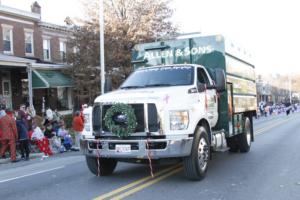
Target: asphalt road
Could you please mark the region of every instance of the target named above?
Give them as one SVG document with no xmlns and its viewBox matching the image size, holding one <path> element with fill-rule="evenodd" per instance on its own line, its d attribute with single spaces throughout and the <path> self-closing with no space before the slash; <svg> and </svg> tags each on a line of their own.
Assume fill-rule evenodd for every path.
<svg viewBox="0 0 300 200">
<path fill-rule="evenodd" d="M 219 153 L 213 154 L 213 159 L 210 163 L 206 178 L 199 182 L 190 181 L 185 179 L 180 165 L 165 166 L 155 167 L 154 172 L 159 175 L 153 179 L 149 177 L 149 169 L 147 165 L 119 163 L 114 174 L 108 177 L 97 177 L 90 173 L 86 166 L 84 157 L 76 153 L 70 153 L 59 155 L 43 160 L 37 159 L 27 162 L 21 162 L 13 164 L 0 164 L 0 200 L 28 199 L 32 200 L 89 199 L 107 197 L 107 199 L 127 199 L 144 200 L 163 199 L 171 200 L 180 199 L 241 200 L 246 199 L 256 200 L 260 199 L 273 200 L 282 199 L 287 200 L 291 199 L 296 200 L 300 199 L 300 112 L 287 117 L 283 115 L 255 120 L 255 127 L 256 137 L 249 153 Z"/>
</svg>

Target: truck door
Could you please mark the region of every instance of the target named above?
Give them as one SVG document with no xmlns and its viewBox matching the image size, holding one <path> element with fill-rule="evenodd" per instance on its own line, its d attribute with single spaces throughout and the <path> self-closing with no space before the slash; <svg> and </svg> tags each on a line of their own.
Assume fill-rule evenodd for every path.
<svg viewBox="0 0 300 200">
<path fill-rule="evenodd" d="M 205 85 L 205 91 L 199 93 L 200 102 L 203 102 L 205 111 L 206 111 L 207 117 L 210 121 L 210 123 L 212 127 L 216 125 L 218 118 L 217 98 L 216 91 L 215 89 L 207 89 L 207 87 L 212 85 L 213 84 L 211 80 L 208 76 L 206 70 L 200 67 L 198 67 L 197 70 L 197 80 L 198 84 L 202 84 Z"/>
</svg>

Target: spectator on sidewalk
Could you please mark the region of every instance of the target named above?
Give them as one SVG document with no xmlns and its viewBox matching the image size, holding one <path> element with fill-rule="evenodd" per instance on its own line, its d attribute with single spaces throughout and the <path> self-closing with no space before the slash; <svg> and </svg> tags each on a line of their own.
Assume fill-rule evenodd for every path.
<svg viewBox="0 0 300 200">
<path fill-rule="evenodd" d="M 53 116 L 53 112 L 51 108 L 49 106 L 46 110 L 45 114 L 44 112 L 43 126 L 48 126 L 46 125 L 52 124 Z"/>
<path fill-rule="evenodd" d="M 268 105 L 265 106 L 265 112 L 264 110 L 265 116 L 266 118 L 269 112 L 270 106 Z"/>
<path fill-rule="evenodd" d="M 83 113 L 84 109 L 88 108 L 88 105 L 87 104 L 83 104 L 81 107 L 80 114 L 81 119 L 82 117 L 83 124 L 85 119 L 84 118 L 84 114 Z"/>
<path fill-rule="evenodd" d="M 26 112 L 26 108 L 25 104 L 21 104 L 20 107 L 19 112 L 18 110 L 18 115 L 22 117 L 21 118 L 24 122 L 27 129 L 28 131 L 29 129 L 28 121 L 27 119 L 28 117 Z"/>
<path fill-rule="evenodd" d="M 75 147 L 78 149 L 80 149 L 80 140 L 81 136 L 84 126 L 84 124 L 81 116 L 80 115 L 80 111 L 76 111 L 75 115 L 73 119 L 73 122 L 72 127 L 75 132 Z"/>
<path fill-rule="evenodd" d="M 9 147 L 10 149 L 10 156 L 11 162 L 15 162 L 20 161 L 16 159 L 16 141 L 18 138 L 16 123 L 14 119 L 8 116 L 4 110 L 5 109 L 1 109 L 0 112 L 0 130 L 2 134 L 1 141 L 0 157 L 5 157 L 5 153 L 7 148 Z"/>
<path fill-rule="evenodd" d="M 55 136 L 51 138 L 50 143 L 50 147 L 52 152 L 55 153 L 61 152 L 62 143 L 61 142 L 61 138 L 57 136 Z"/>
<path fill-rule="evenodd" d="M 31 131 L 32 129 L 33 120 L 36 115 L 36 113 L 34 109 L 35 108 L 30 108 L 30 107 L 29 105 L 26 109 L 26 118 L 28 126 L 28 131 Z"/>
<path fill-rule="evenodd" d="M 15 120 L 14 111 L 10 108 L 6 108 L 5 110 L 6 114 L 12 118 L 14 118 Z"/>
<path fill-rule="evenodd" d="M 265 113 L 264 102 L 260 102 L 259 104 L 259 108 L 260 110 L 261 116 L 265 116 Z"/>
<path fill-rule="evenodd" d="M 54 130 L 52 125 L 49 123 L 45 125 L 44 136 L 49 139 L 50 139 L 56 135 L 56 134 L 55 130 Z"/>
<path fill-rule="evenodd" d="M 57 136 L 56 140 L 59 140 L 60 141 L 59 152 L 63 153 L 67 148 L 64 144 L 64 139 L 67 134 L 68 136 L 68 131 L 66 130 L 64 125 L 62 125 L 58 130 Z M 56 142 L 57 146 L 56 144 L 57 148 L 59 143 L 57 142 Z"/>
<path fill-rule="evenodd" d="M 68 134 L 64 136 L 64 139 L 63 144 L 66 150 L 69 151 L 71 150 L 72 146 L 72 140 L 71 135 Z"/>
<path fill-rule="evenodd" d="M 53 119 L 54 115 L 53 117 L 53 112 L 51 108 L 52 107 L 48 107 L 48 109 L 46 111 L 46 119 L 51 123 Z"/>
<path fill-rule="evenodd" d="M 37 145 L 40 150 L 40 151 L 44 153 L 44 156 L 42 157 L 48 157 L 54 154 L 52 152 L 49 145 L 49 141 L 44 135 L 41 129 L 37 126 L 33 126 L 33 132 L 31 138 L 31 139 L 36 141 Z"/>
<path fill-rule="evenodd" d="M 58 135 L 57 133 L 58 137 L 64 138 L 67 134 L 68 136 L 68 132 L 65 128 L 65 125 L 62 125 L 58 130 Z"/>
<path fill-rule="evenodd" d="M 290 113 L 292 106 L 291 108 L 291 104 L 288 100 L 285 104 L 286 108 L 286 115 L 288 116 Z"/>
<path fill-rule="evenodd" d="M 269 115 L 272 116 L 274 108 L 273 104 L 272 106 L 271 104 L 269 107 Z"/>
<path fill-rule="evenodd" d="M 21 117 L 22 116 L 17 115 L 17 119 L 16 122 L 18 133 L 20 145 L 21 155 L 21 159 L 29 161 L 29 149 L 28 132 L 26 128 L 25 124 Z M 26 158 L 25 156 L 26 154 Z"/>
</svg>

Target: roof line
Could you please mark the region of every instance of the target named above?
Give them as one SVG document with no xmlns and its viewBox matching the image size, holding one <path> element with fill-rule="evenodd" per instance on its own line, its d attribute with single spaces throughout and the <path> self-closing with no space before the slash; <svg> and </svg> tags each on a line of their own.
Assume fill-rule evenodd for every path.
<svg viewBox="0 0 300 200">
<path fill-rule="evenodd" d="M 41 15 L 36 13 L 34 13 L 27 11 L 14 8 L 2 5 L 0 5 L 0 12 L 7 14 L 8 14 L 19 17 L 36 21 L 40 21 L 41 17 Z"/>
</svg>

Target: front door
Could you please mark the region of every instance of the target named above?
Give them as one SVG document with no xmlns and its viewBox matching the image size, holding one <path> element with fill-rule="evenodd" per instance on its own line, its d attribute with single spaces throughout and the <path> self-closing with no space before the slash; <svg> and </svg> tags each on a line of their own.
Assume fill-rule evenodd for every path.
<svg viewBox="0 0 300 200">
<path fill-rule="evenodd" d="M 1 103 L 5 104 L 7 108 L 12 108 L 12 102 L 11 85 L 11 76 L 9 71 L 3 71 L 2 74 L 2 94 Z"/>
<path fill-rule="evenodd" d="M 205 91 L 200 93 L 199 95 L 202 97 L 205 108 L 206 114 L 211 126 L 215 126 L 217 122 L 218 118 L 217 98 L 216 90 L 214 89 L 205 89 Z M 197 70 L 197 78 L 198 84 L 203 84 L 207 86 L 209 86 L 213 84 L 212 82 L 208 77 L 207 72 L 203 69 L 205 68 L 198 67 Z"/>
</svg>

